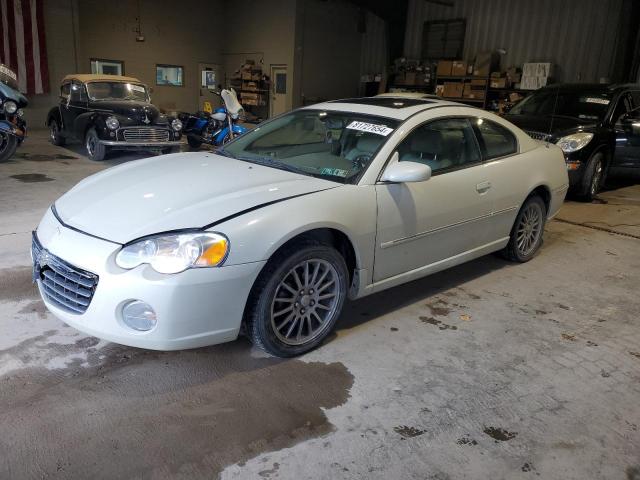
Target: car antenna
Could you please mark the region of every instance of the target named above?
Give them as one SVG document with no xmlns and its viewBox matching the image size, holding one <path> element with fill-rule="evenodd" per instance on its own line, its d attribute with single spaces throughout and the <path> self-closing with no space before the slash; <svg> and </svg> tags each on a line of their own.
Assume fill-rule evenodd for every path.
<svg viewBox="0 0 640 480">
<path fill-rule="evenodd" d="M 556 94 L 554 102 L 554 107 L 553 109 L 551 121 L 549 127 L 548 137 L 551 138 L 553 130 L 553 125 L 555 117 L 557 106 L 559 94 L 559 87 L 556 87 Z"/>
</svg>

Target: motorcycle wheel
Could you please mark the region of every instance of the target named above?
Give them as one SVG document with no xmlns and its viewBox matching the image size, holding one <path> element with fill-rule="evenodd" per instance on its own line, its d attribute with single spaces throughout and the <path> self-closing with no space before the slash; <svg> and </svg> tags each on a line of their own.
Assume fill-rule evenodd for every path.
<svg viewBox="0 0 640 480">
<path fill-rule="evenodd" d="M 189 145 L 191 149 L 198 149 L 202 146 L 202 141 L 199 140 L 195 137 L 191 136 L 187 136 L 187 140 Z"/>
<path fill-rule="evenodd" d="M 4 162 L 10 159 L 10 157 L 14 154 L 18 144 L 17 138 L 15 136 L 4 133 L 0 133 L 0 162 Z"/>
</svg>

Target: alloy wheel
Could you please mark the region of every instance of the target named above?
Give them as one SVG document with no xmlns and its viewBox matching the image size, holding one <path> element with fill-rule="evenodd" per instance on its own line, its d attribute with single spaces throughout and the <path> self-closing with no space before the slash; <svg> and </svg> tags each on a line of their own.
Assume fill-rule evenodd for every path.
<svg viewBox="0 0 640 480">
<path fill-rule="evenodd" d="M 530 203 L 525 208 L 520 218 L 516 233 L 516 241 L 519 254 L 525 257 L 531 254 L 537 246 L 542 233 L 543 223 L 543 215 L 539 205 L 535 203 Z"/>
<path fill-rule="evenodd" d="M 96 141 L 94 137 L 92 135 L 88 135 L 86 141 L 86 147 L 87 151 L 91 157 L 93 157 L 95 152 Z"/>
<path fill-rule="evenodd" d="M 337 271 L 333 265 L 327 261 L 319 259 L 310 259 L 299 263 L 287 273 L 277 287 L 271 305 L 271 325 L 274 333 L 279 340 L 288 345 L 301 345 L 315 339 L 328 328 L 334 315 L 336 315 L 340 302 L 340 278 Z"/>
</svg>

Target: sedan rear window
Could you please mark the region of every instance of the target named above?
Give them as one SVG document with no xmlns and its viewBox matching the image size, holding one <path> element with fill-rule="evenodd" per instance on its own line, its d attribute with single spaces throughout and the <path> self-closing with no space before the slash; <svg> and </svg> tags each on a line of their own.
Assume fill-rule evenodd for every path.
<svg viewBox="0 0 640 480">
<path fill-rule="evenodd" d="M 514 154 L 517 150 L 517 141 L 514 135 L 508 129 L 491 121 L 484 119 L 476 119 L 475 126 L 483 144 L 485 152 L 485 158 L 489 159 Z"/>
<path fill-rule="evenodd" d="M 397 126 L 399 121 L 393 119 L 347 112 L 311 110 L 305 110 L 292 112 L 261 125 L 256 129 L 245 134 L 225 147 L 220 153 L 239 159 L 344 183 L 353 183 L 367 167 L 377 152 Z"/>
</svg>

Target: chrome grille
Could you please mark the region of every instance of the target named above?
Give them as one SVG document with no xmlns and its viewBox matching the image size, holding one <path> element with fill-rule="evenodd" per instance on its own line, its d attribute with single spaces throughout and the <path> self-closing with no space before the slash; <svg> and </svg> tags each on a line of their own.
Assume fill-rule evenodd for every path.
<svg viewBox="0 0 640 480">
<path fill-rule="evenodd" d="M 164 142 L 169 141 L 169 131 L 165 129 L 149 127 L 139 127 L 135 128 L 128 128 L 123 130 L 124 140 L 128 142 Z"/>
<path fill-rule="evenodd" d="M 552 135 L 539 132 L 525 130 L 525 134 L 526 133 L 532 138 L 536 140 L 546 141 L 550 141 Z"/>
<path fill-rule="evenodd" d="M 78 314 L 84 313 L 90 304 L 98 282 L 98 276 L 92 273 L 73 266 L 52 254 L 42 247 L 34 231 L 32 238 L 33 280 L 39 282 L 40 288 L 45 299 L 57 307 L 71 313 Z"/>
</svg>

